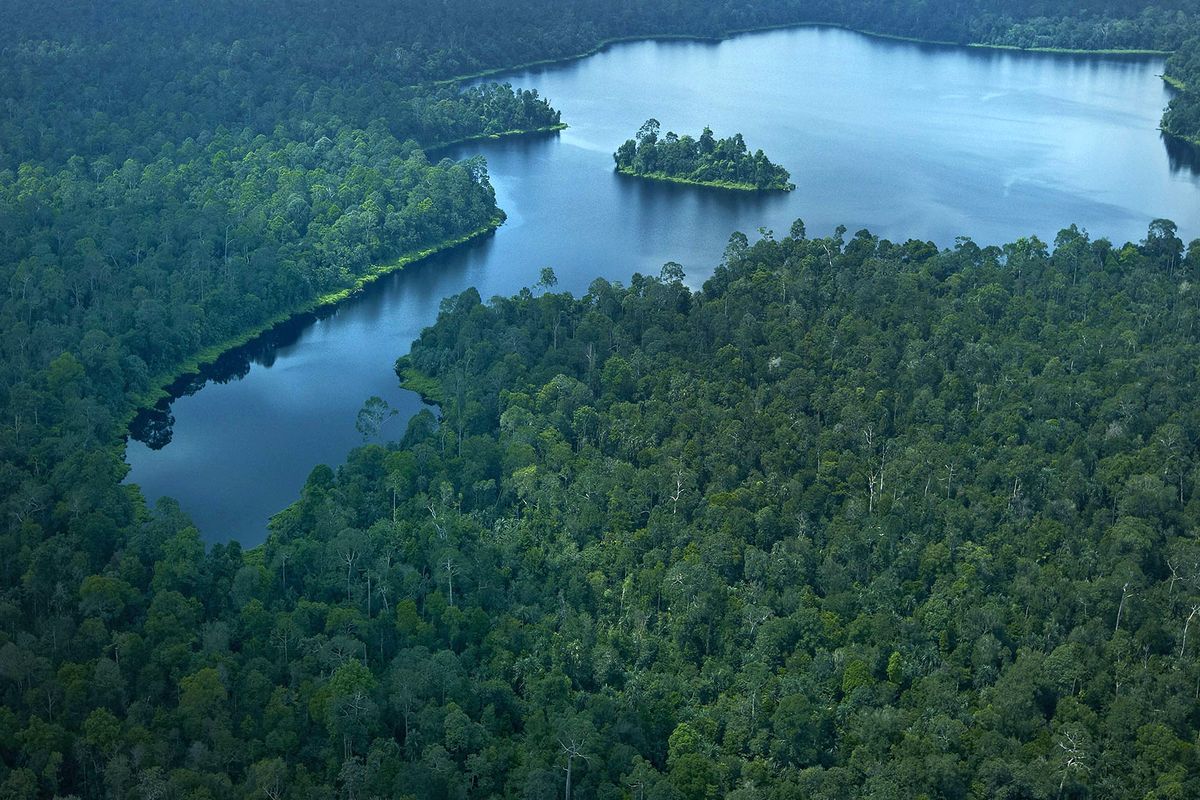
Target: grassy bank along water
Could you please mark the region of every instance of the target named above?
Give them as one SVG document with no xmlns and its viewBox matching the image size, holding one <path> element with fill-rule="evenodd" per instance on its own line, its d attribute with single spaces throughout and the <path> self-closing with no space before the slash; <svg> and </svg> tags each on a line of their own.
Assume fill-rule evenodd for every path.
<svg viewBox="0 0 1200 800">
<path fill-rule="evenodd" d="M 408 355 L 399 357 L 395 364 L 395 370 L 400 380 L 401 388 L 414 392 L 419 395 L 426 404 L 435 405 L 440 407 L 444 405 L 444 398 L 440 383 L 436 378 L 421 371 L 413 365 Z"/>
<path fill-rule="evenodd" d="M 150 391 L 134 399 L 131 407 L 120 428 L 126 430 L 140 411 L 151 407 L 170 395 L 168 388 L 185 375 L 196 374 L 226 353 L 247 344 L 277 327 L 299 316 L 333 306 L 357 294 L 376 281 L 409 265 L 493 233 L 505 220 L 504 211 L 499 211 L 487 224 L 460 236 L 423 249 L 405 254 L 391 261 L 375 266 L 355 279 L 350 286 L 318 296 L 287 311 L 280 313 L 232 338 L 205 348 L 170 371 L 161 374 L 152 379 Z"/>
<path fill-rule="evenodd" d="M 670 183 L 738 191 L 756 192 L 761 191 L 790 191 L 795 188 L 772 187 L 761 189 L 753 184 L 724 181 L 702 181 L 673 176 L 660 172 L 642 174 L 629 169 L 617 167 L 616 172 L 633 178 L 646 179 Z"/>
<path fill-rule="evenodd" d="M 443 143 L 436 144 L 423 148 L 426 155 L 442 151 L 453 147 L 478 141 L 492 141 L 504 138 L 523 137 L 529 137 L 559 132 L 568 128 L 567 123 L 559 123 L 553 125 L 530 129 L 517 129 L 488 134 L 479 134 Z"/>
<path fill-rule="evenodd" d="M 1171 51 L 1166 51 L 1154 49 L 1097 49 L 1093 50 L 1052 47 L 1022 47 L 1014 45 L 979 43 L 971 43 L 966 46 L 973 48 L 1049 54 L 1103 56 L 1159 57 L 1169 55 Z"/>
<path fill-rule="evenodd" d="M 1161 125 L 1159 129 L 1163 135 L 1180 142 L 1183 142 L 1195 148 L 1200 149 L 1200 137 L 1193 137 L 1178 133 L 1172 130 L 1167 126 Z"/>
<path fill-rule="evenodd" d="M 1183 81 L 1177 78 L 1167 74 L 1163 74 L 1159 76 L 1168 86 L 1177 91 L 1184 92 L 1188 91 L 1188 85 Z"/>
</svg>

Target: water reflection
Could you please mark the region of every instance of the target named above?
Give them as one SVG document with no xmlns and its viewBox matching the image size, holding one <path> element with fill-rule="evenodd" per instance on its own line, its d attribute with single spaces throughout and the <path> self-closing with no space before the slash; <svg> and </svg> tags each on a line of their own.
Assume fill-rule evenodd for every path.
<svg viewBox="0 0 1200 800">
<path fill-rule="evenodd" d="M 151 450 L 159 450 L 171 442 L 173 435 L 174 416 L 171 412 L 170 402 L 176 398 L 172 397 L 164 400 L 154 407 L 140 411 L 131 424 L 129 431 L 130 436 L 135 440 L 144 444 Z"/>
<path fill-rule="evenodd" d="M 537 89 L 560 108 L 570 127 L 558 134 L 468 144 L 436 154 L 457 159 L 484 153 L 507 221 L 495 235 L 410 266 L 335 309 L 281 326 L 172 388 L 176 399 L 140 419 L 127 450 L 130 476 L 151 499 L 170 494 L 192 515 L 208 541 L 261 542 L 268 517 L 294 500 L 313 464 L 340 464 L 349 449 L 363 442 L 355 418 L 365 399 L 376 394 L 400 412 L 387 435 L 404 430 L 404 419 L 423 408 L 419 398 L 398 388 L 392 364 L 435 318 L 441 299 L 473 286 L 486 299 L 536 284 L 541 267 L 554 267 L 561 290 L 582 294 L 597 276 L 626 283 L 634 272 L 656 275 L 667 260 L 682 263 L 690 286 L 700 286 L 717 264 L 732 231 L 785 233 L 801 217 L 811 236 L 827 235 L 840 225 L 899 242 L 915 239 L 947 246 L 966 233 L 982 247 L 1034 234 L 1047 241 L 1071 222 L 1114 241 L 1140 240 L 1153 217 L 1174 218 L 1184 239 L 1200 235 L 1200 195 L 1195 153 L 1158 137 L 1157 125 L 1168 96 L 1159 77 L 1162 59 L 1103 59 L 929 46 L 869 38 L 842 30 L 809 28 L 741 36 L 722 43 L 646 42 L 615 46 L 582 61 L 508 75 L 513 85 Z M 696 134 L 707 124 L 720 136 L 737 133 L 791 171 L 797 191 L 763 195 L 643 181 L 614 173 L 611 152 L 651 116 L 678 133 Z"/>
<path fill-rule="evenodd" d="M 152 407 L 141 409 L 129 426 L 129 438 L 144 445 L 151 450 L 159 450 L 172 442 L 175 419 L 172 409 L 176 400 L 194 395 L 210 384 L 221 385 L 243 380 L 255 366 L 271 369 L 281 353 L 296 345 L 314 326 L 329 318 L 351 313 L 368 322 L 379 323 L 388 312 L 388 297 L 394 293 L 406 293 L 423 302 L 432 302 L 436 286 L 443 280 L 455 281 L 471 261 L 486 261 L 494 234 L 489 234 L 467 244 L 433 256 L 386 277 L 376 284 L 336 306 L 297 315 L 275 326 L 244 345 L 223 353 L 213 363 L 202 366 L 198 372 L 184 374 L 166 388 L 167 395 Z"/>
<path fill-rule="evenodd" d="M 1187 173 L 1194 176 L 1200 176 L 1200 148 L 1187 142 L 1164 133 L 1160 134 L 1168 156 L 1171 173 Z"/>
</svg>

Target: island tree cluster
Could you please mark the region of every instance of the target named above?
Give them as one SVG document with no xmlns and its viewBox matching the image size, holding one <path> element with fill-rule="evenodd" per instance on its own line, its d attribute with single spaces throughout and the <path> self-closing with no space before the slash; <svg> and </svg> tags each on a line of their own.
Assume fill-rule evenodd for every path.
<svg viewBox="0 0 1200 800">
<path fill-rule="evenodd" d="M 786 169 L 772 163 L 760 149 L 751 154 L 740 133 L 718 140 L 707 126 L 698 139 L 669 132 L 660 138 L 661 123 L 652 118 L 642 125 L 634 138 L 623 143 L 614 154 L 617 170 L 625 174 L 684 183 L 735 189 L 792 191 L 795 187 Z"/>
</svg>

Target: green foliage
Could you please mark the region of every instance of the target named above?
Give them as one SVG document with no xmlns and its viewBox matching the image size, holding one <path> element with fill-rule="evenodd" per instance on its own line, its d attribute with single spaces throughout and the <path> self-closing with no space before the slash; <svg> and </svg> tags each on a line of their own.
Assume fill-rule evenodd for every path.
<svg viewBox="0 0 1200 800">
<path fill-rule="evenodd" d="M 790 191 L 795 189 L 787 170 L 770 162 L 760 149 L 751 155 L 740 133 L 717 141 L 707 126 L 698 140 L 686 135 L 681 137 L 670 131 L 659 140 L 660 123 L 652 118 L 641 127 L 635 139 L 627 140 L 614 154 L 617 171 L 642 177 L 659 178 L 678 182 L 737 189 Z"/>
<path fill-rule="evenodd" d="M 760 782 L 764 793 L 802 783 L 810 797 L 837 796 L 848 784 L 868 796 L 998 796 L 1007 785 L 1034 797 L 1094 794 L 1135 798 L 1197 786 L 1195 753 L 1171 749 L 1196 737 L 1187 702 L 1156 712 L 1183 674 L 1200 675 L 1183 635 L 1200 582 L 1183 583 L 1195 528 L 1196 419 L 1183 395 L 1195 369 L 1197 308 L 1179 242 L 1163 246 L 1174 226 L 1156 220 L 1142 244 L 1116 248 L 1068 228 L 1051 249 L 1034 239 L 983 249 L 966 240 L 942 253 L 924 243 L 893 244 L 860 232 L 852 240 L 791 238 L 751 243 L 739 236 L 703 292 L 693 295 L 676 282 L 635 276 L 629 289 L 598 281 L 584 299 L 525 295 L 458 313 L 454 302 L 414 348 L 407 363 L 450 386 L 469 364 L 468 396 L 492 414 L 463 425 L 449 413 L 443 436 L 491 439 L 519 460 L 498 472 L 502 502 L 459 500 L 489 528 L 507 532 L 492 544 L 509 593 L 544 599 L 543 644 L 511 652 L 553 652 L 573 615 L 585 619 L 577 646 L 591 654 L 542 667 L 572 677 L 570 706 L 599 709 L 604 686 L 643 693 L 661 678 L 667 706 L 639 723 L 648 744 L 623 772 L 649 785 L 647 763 L 679 797 L 749 792 L 754 759 L 765 755 L 782 767 Z M 461 493 L 471 456 L 454 456 L 443 469 Z M 573 334 L 554 343 L 549 321 L 565 314 Z M 622 722 L 596 728 L 615 754 Z M 522 342 L 517 361 L 506 360 L 497 342 Z"/>
<path fill-rule="evenodd" d="M 206 3 L 120 3 L 8 4 L 0 31 L 0 411 L 0 795 L 15 797 L 558 797 L 571 745 L 575 797 L 1196 797 L 1199 578 L 1195 322 L 1200 253 L 1160 219 L 1142 244 L 1118 248 L 1065 230 L 1052 249 L 1035 240 L 941 252 L 928 243 L 806 238 L 803 224 L 778 243 L 735 238 L 703 292 L 688 292 L 677 264 L 625 287 L 598 280 L 579 300 L 544 289 L 484 306 L 476 292 L 455 299 L 401 367 L 445 415 L 417 414 L 398 445 L 361 447 L 339 471 L 317 467 L 260 552 L 204 546 L 171 500 L 149 509 L 125 477 L 118 441 L 133 407 L 187 362 L 321 297 L 338 296 L 386 263 L 491 225 L 499 214 L 483 162 L 431 161 L 427 153 L 451 141 L 560 126 L 560 116 L 536 92 L 499 85 L 432 85 L 431 80 L 589 51 L 610 37 L 700 34 L 815 20 L 928 39 L 1033 46 L 1177 49 L 1167 68 L 1181 86 L 1164 126 L 1194 137 L 1196 12 L 1193 2 L 976 3 L 639 2 L 386 4 Z"/>
<path fill-rule="evenodd" d="M 177 725 L 137 781 L 173 774 L 200 749 L 226 755 L 189 775 L 261 792 L 309 783 L 364 793 L 453 798 L 474 785 L 493 795 L 561 796 L 569 763 L 573 796 L 727 797 L 1187 797 L 1200 786 L 1191 693 L 1200 674 L 1193 607 L 1200 603 L 1196 466 L 1200 419 L 1187 399 L 1199 361 L 1198 306 L 1175 248 L 1160 246 L 1158 222 L 1144 243 L 1117 248 L 1068 228 L 1051 248 L 1034 239 L 986 249 L 962 239 L 952 251 L 858 235 L 752 241 L 738 236 L 704 290 L 637 274 L 626 287 L 598 280 L 584 297 L 531 292 L 482 304 L 475 293 L 448 300 L 405 364 L 441 386 L 444 420 L 416 417 L 399 445 L 361 447 L 339 471 L 316 469 L 295 506 L 277 516 L 260 561 L 268 573 L 239 608 L 219 588 L 246 565 L 240 551 L 194 555 L 191 530 L 167 506 L 144 522 L 164 563 L 189 564 L 199 606 L 182 595 L 184 569 L 158 570 L 131 587 L 153 593 L 140 628 L 146 642 L 120 641 L 119 692 L 158 690 Z M 82 718 L 89 751 L 118 766 L 149 722 L 118 704 Z M 18 741 L 62 754 L 66 735 L 30 712 Z M 39 667 L 7 648 L 0 659 L 14 689 Z M 95 612 L 112 618 L 114 585 L 87 580 Z M 22 758 L 38 782 L 50 760 Z"/>
<path fill-rule="evenodd" d="M 1163 130 L 1200 148 L 1200 35 L 1188 40 L 1167 59 L 1165 77 L 1176 91 L 1171 99 L 1162 124 Z M 1191 29 L 1195 31 L 1194 23 Z"/>
</svg>

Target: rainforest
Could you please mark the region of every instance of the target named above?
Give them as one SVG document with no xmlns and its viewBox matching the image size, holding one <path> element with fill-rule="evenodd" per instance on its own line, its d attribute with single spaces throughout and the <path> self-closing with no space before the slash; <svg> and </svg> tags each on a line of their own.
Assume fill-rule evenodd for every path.
<svg viewBox="0 0 1200 800">
<path fill-rule="evenodd" d="M 796 189 L 787 170 L 770 162 L 761 149 L 751 155 L 741 134 L 718 140 L 706 126 L 698 139 L 669 132 L 659 141 L 660 122 L 650 118 L 639 130 L 635 139 L 626 140 L 614 154 L 617 170 L 623 174 L 687 184 L 753 191 L 777 190 L 790 191 Z"/>
<path fill-rule="evenodd" d="M 272 518 L 265 542 L 208 541 L 176 501 L 144 497 L 124 460 L 129 423 L 175 382 L 283 321 L 340 303 L 448 248 L 485 247 L 509 217 L 487 161 L 460 150 L 464 143 L 570 134 L 554 98 L 496 76 L 518 67 L 587 56 L 619 40 L 662 37 L 711 41 L 744 31 L 817 23 L 928 43 L 1159 58 L 1171 93 L 1158 126 L 1173 154 L 1200 142 L 1200 10 L 1194 0 L 1088 0 L 1067 10 L 1038 0 L 762 2 L 491 2 L 209 3 L 0 4 L 0 354 L 0 797 L 7 798 L 864 798 L 1185 798 L 1200 795 L 1200 415 L 1197 390 L 1200 248 L 1195 219 L 1147 215 L 1129 242 L 1064 221 L 1056 234 L 976 242 L 968 223 L 948 242 L 837 227 L 811 233 L 800 218 L 750 235 L 724 230 L 699 281 L 673 259 L 560 292 L 554 268 L 530 263 L 526 288 L 487 298 L 473 289 L 425 300 L 438 313 L 392 370 L 428 407 L 400 418 L 382 397 L 355 397 L 364 443 L 329 465 L 303 464 L 309 478 Z"/>
</svg>

